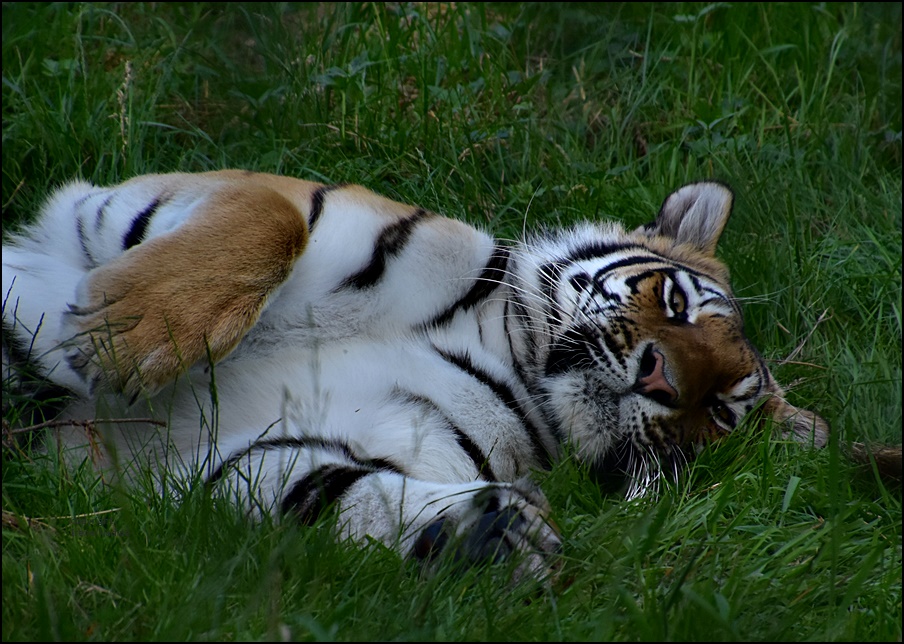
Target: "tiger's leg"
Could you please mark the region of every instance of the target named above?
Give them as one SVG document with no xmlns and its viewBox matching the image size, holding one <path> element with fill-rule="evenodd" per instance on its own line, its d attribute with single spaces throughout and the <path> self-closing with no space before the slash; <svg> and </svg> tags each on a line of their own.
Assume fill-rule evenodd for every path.
<svg viewBox="0 0 904 644">
<path fill-rule="evenodd" d="M 413 479 L 384 459 L 360 459 L 346 443 L 330 439 L 288 437 L 262 440 L 246 450 L 227 459 L 207 480 L 238 499 L 249 509 L 275 509 L 307 526 L 316 522 L 328 507 L 338 508 L 339 535 L 362 544 L 373 538 L 404 556 L 427 562 L 444 553 L 471 564 L 514 557 L 517 563 L 513 573 L 515 581 L 524 577 L 547 579 L 553 574 L 561 539 L 548 518 L 549 506 L 542 492 L 528 481 L 442 483 Z"/>
<path fill-rule="evenodd" d="M 227 355 L 256 322 L 270 295 L 289 275 L 308 238 L 307 222 L 294 204 L 276 190 L 249 181 L 224 183 L 196 199 L 190 218 L 171 231 L 138 243 L 88 273 L 79 286 L 76 303 L 71 306 L 66 320 L 76 334 L 68 363 L 94 387 L 102 386 L 132 394 L 143 388 L 152 393 L 195 363 L 208 359 L 215 361 Z M 190 201 L 192 195 L 169 194 L 169 198 Z"/>
</svg>

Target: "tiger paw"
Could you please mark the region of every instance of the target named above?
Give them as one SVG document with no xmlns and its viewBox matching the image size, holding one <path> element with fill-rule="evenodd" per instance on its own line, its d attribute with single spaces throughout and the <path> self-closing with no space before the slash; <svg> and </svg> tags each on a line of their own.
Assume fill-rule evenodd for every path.
<svg viewBox="0 0 904 644">
<path fill-rule="evenodd" d="M 476 494 L 470 510 L 460 513 L 451 512 L 440 516 L 421 531 L 413 546 L 412 553 L 418 560 L 431 561 L 441 556 L 450 556 L 456 561 L 472 566 L 512 559 L 516 562 L 511 576 L 514 584 L 523 579 L 553 580 L 558 566 L 556 560 L 561 548 L 561 540 L 557 529 L 548 517 L 549 506 L 541 491 L 522 480 L 507 487 L 490 487 Z"/>
<path fill-rule="evenodd" d="M 233 283 L 227 278 L 205 288 L 198 282 L 199 276 L 182 274 L 159 265 L 152 269 L 150 260 L 134 263 L 137 254 L 154 255 L 141 247 L 142 252 L 127 256 L 132 262 L 115 262 L 93 272 L 85 283 L 77 304 L 71 306 L 66 320 L 74 332 L 67 357 L 70 367 L 81 375 L 92 389 L 107 389 L 132 395 L 141 390 L 153 393 L 194 364 L 208 359 L 215 362 L 230 352 L 256 320 L 264 300 L 262 295 Z"/>
<path fill-rule="evenodd" d="M 288 199 L 265 187 L 243 186 L 221 189 L 210 195 L 191 220 L 178 228 L 128 248 L 123 254 L 90 272 L 80 286 L 76 305 L 71 307 L 67 322 L 75 331 L 68 359 L 71 368 L 80 374 L 92 388 L 102 387 L 135 395 L 141 388 L 152 394 L 194 364 L 207 360 L 215 362 L 229 354 L 256 322 L 270 294 L 286 280 L 309 238 L 305 219 Z"/>
</svg>

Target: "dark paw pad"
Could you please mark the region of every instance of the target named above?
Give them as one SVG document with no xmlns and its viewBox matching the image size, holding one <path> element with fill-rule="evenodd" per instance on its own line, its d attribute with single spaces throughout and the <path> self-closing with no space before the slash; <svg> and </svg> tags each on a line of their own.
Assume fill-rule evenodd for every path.
<svg viewBox="0 0 904 644">
<path fill-rule="evenodd" d="M 471 533 L 464 539 L 457 552 L 458 556 L 471 562 L 496 562 L 502 560 L 516 548 L 509 538 L 510 532 L 518 532 L 526 522 L 520 512 L 512 508 L 506 508 L 498 511 L 489 511 L 483 514 Z"/>
<path fill-rule="evenodd" d="M 516 549 L 512 543 L 509 535 L 522 529 L 526 522 L 520 512 L 512 508 L 506 508 L 501 510 L 492 510 L 485 512 L 469 532 L 456 539 L 452 549 L 456 561 L 472 563 L 497 562 L 502 560 Z M 412 553 L 417 560 L 432 561 L 446 548 L 450 539 L 450 531 L 445 518 L 440 518 L 423 530 L 413 546 Z"/>
<path fill-rule="evenodd" d="M 444 530 L 445 522 L 445 518 L 440 518 L 423 530 L 414 545 L 413 550 L 413 554 L 418 560 L 427 561 L 433 560 L 445 547 L 448 541 L 448 533 Z"/>
</svg>

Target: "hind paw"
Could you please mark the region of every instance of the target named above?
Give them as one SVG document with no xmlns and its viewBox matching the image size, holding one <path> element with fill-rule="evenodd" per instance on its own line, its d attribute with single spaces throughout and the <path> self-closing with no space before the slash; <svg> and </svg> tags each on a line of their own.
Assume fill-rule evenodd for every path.
<svg viewBox="0 0 904 644">
<path fill-rule="evenodd" d="M 196 260 L 192 266 L 185 266 L 184 256 L 175 261 L 168 247 L 154 240 L 133 249 L 119 259 L 93 271 L 82 286 L 78 303 L 70 308 L 67 322 L 74 332 L 68 351 L 68 364 L 94 388 L 107 389 L 132 395 L 142 390 L 152 394 L 193 365 L 205 361 L 217 362 L 231 352 L 257 320 L 270 292 L 288 272 L 285 268 L 274 276 L 265 273 L 238 276 L 230 264 L 235 258 L 208 256 L 206 261 Z"/>
</svg>

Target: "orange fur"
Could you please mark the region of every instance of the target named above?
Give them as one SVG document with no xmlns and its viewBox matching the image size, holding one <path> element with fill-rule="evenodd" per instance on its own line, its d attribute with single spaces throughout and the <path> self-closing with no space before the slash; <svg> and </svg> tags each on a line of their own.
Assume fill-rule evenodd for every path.
<svg viewBox="0 0 904 644">
<path fill-rule="evenodd" d="M 93 271 L 89 279 L 89 314 L 79 320 L 80 330 L 89 336 L 103 373 L 113 380 L 111 387 L 134 393 L 140 385 L 152 391 L 162 386 L 191 365 L 208 357 L 217 362 L 228 354 L 256 322 L 270 294 L 286 279 L 308 240 L 307 220 L 290 198 L 298 192 L 308 192 L 317 185 L 288 179 L 264 186 L 256 175 L 220 187 L 205 202 L 201 213 L 175 231 L 134 247 L 117 259 Z"/>
</svg>

